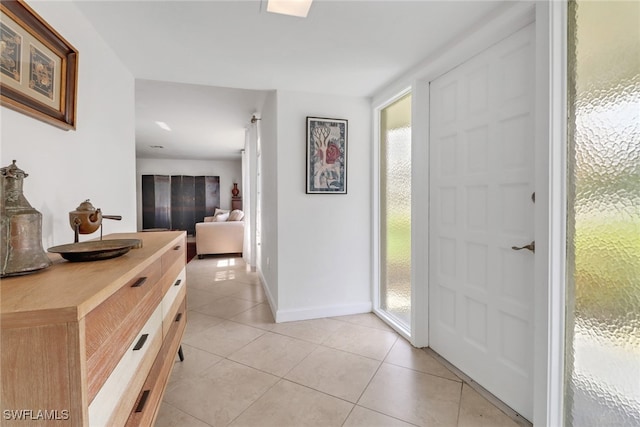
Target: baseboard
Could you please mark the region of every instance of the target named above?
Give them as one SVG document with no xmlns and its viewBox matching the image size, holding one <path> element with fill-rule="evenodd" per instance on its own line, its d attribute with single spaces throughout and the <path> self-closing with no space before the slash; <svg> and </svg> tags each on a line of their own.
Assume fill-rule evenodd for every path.
<svg viewBox="0 0 640 427">
<path fill-rule="evenodd" d="M 298 309 L 284 310 L 279 310 L 270 291 L 265 278 L 260 268 L 257 268 L 258 276 L 268 301 L 271 311 L 276 323 L 315 319 L 320 318 L 332 317 L 372 312 L 372 302 L 366 302 L 351 304 L 346 304 L 330 306 L 310 307 Z"/>
<path fill-rule="evenodd" d="M 321 318 L 332 317 L 364 313 L 368 313 L 372 311 L 372 302 L 364 302 L 360 303 L 315 307 L 309 307 L 297 309 L 285 310 L 277 310 L 275 318 L 276 323 L 314 319 Z"/>
<path fill-rule="evenodd" d="M 259 279 L 268 301 L 271 311 L 273 318 L 276 319 L 277 308 L 277 304 L 275 302 L 268 286 L 267 287 L 267 282 L 260 268 L 257 268 L 256 270 Z"/>
</svg>

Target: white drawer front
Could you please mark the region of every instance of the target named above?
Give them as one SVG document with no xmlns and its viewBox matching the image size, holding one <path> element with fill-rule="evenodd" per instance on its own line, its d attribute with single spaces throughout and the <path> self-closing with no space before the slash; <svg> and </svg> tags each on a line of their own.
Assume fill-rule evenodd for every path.
<svg viewBox="0 0 640 427">
<path fill-rule="evenodd" d="M 167 291 L 162 300 L 162 315 L 163 319 L 166 317 L 170 310 L 179 293 L 186 285 L 186 267 L 182 269 L 182 270 L 171 286 Z M 180 283 L 177 286 L 176 283 Z"/>
<path fill-rule="evenodd" d="M 159 304 L 141 330 L 136 338 L 127 350 L 111 374 L 93 400 L 89 407 L 89 420 L 92 427 L 108 426 L 109 419 L 118 405 L 120 398 L 128 387 L 141 362 L 150 350 L 156 346 L 153 358 L 159 349 L 159 345 L 153 346 L 154 341 L 161 342 L 153 339 L 162 334 L 162 304 Z M 138 351 L 134 349 L 144 334 L 148 334 L 143 346 Z"/>
</svg>

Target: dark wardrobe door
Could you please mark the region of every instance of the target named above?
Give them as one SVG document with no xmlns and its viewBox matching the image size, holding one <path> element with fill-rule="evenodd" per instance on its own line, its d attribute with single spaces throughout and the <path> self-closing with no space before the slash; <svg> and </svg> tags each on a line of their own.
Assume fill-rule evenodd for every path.
<svg viewBox="0 0 640 427">
<path fill-rule="evenodd" d="M 193 176 L 171 176 L 171 220 L 173 229 L 186 230 L 188 234 L 194 235 L 195 231 L 195 180 Z"/>
<path fill-rule="evenodd" d="M 143 215 L 143 229 L 164 228 L 171 229 L 171 206 L 170 177 L 161 175 L 142 175 L 142 193 Z"/>
</svg>

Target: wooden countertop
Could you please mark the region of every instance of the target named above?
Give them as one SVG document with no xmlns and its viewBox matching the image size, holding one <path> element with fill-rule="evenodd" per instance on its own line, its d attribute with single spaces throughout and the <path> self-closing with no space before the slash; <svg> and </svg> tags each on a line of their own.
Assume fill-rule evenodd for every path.
<svg viewBox="0 0 640 427">
<path fill-rule="evenodd" d="M 0 325 L 2 329 L 15 327 L 32 326 L 36 321 L 38 324 L 77 321 L 105 300 L 127 282 L 133 279 L 143 270 L 157 260 L 169 249 L 181 243 L 185 236 L 185 231 L 168 231 L 162 232 L 119 233 L 107 235 L 103 239 L 139 239 L 143 241 L 142 248 L 132 249 L 124 255 L 113 259 L 88 262 L 69 262 L 56 255 L 52 266 L 38 272 L 27 275 L 3 278 L 0 282 Z"/>
</svg>

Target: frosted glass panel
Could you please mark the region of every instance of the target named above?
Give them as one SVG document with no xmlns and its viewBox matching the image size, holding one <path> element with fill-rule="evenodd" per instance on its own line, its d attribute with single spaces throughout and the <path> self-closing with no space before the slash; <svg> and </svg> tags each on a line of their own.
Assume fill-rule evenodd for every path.
<svg viewBox="0 0 640 427">
<path fill-rule="evenodd" d="M 566 424 L 576 426 L 640 426 L 640 2 L 579 1 L 569 3 L 569 159 L 568 296 L 566 371 Z"/>
<path fill-rule="evenodd" d="M 381 241 L 382 269 L 380 289 L 380 308 L 395 317 L 409 329 L 411 314 L 411 95 L 407 95 L 381 110 Z"/>
</svg>

